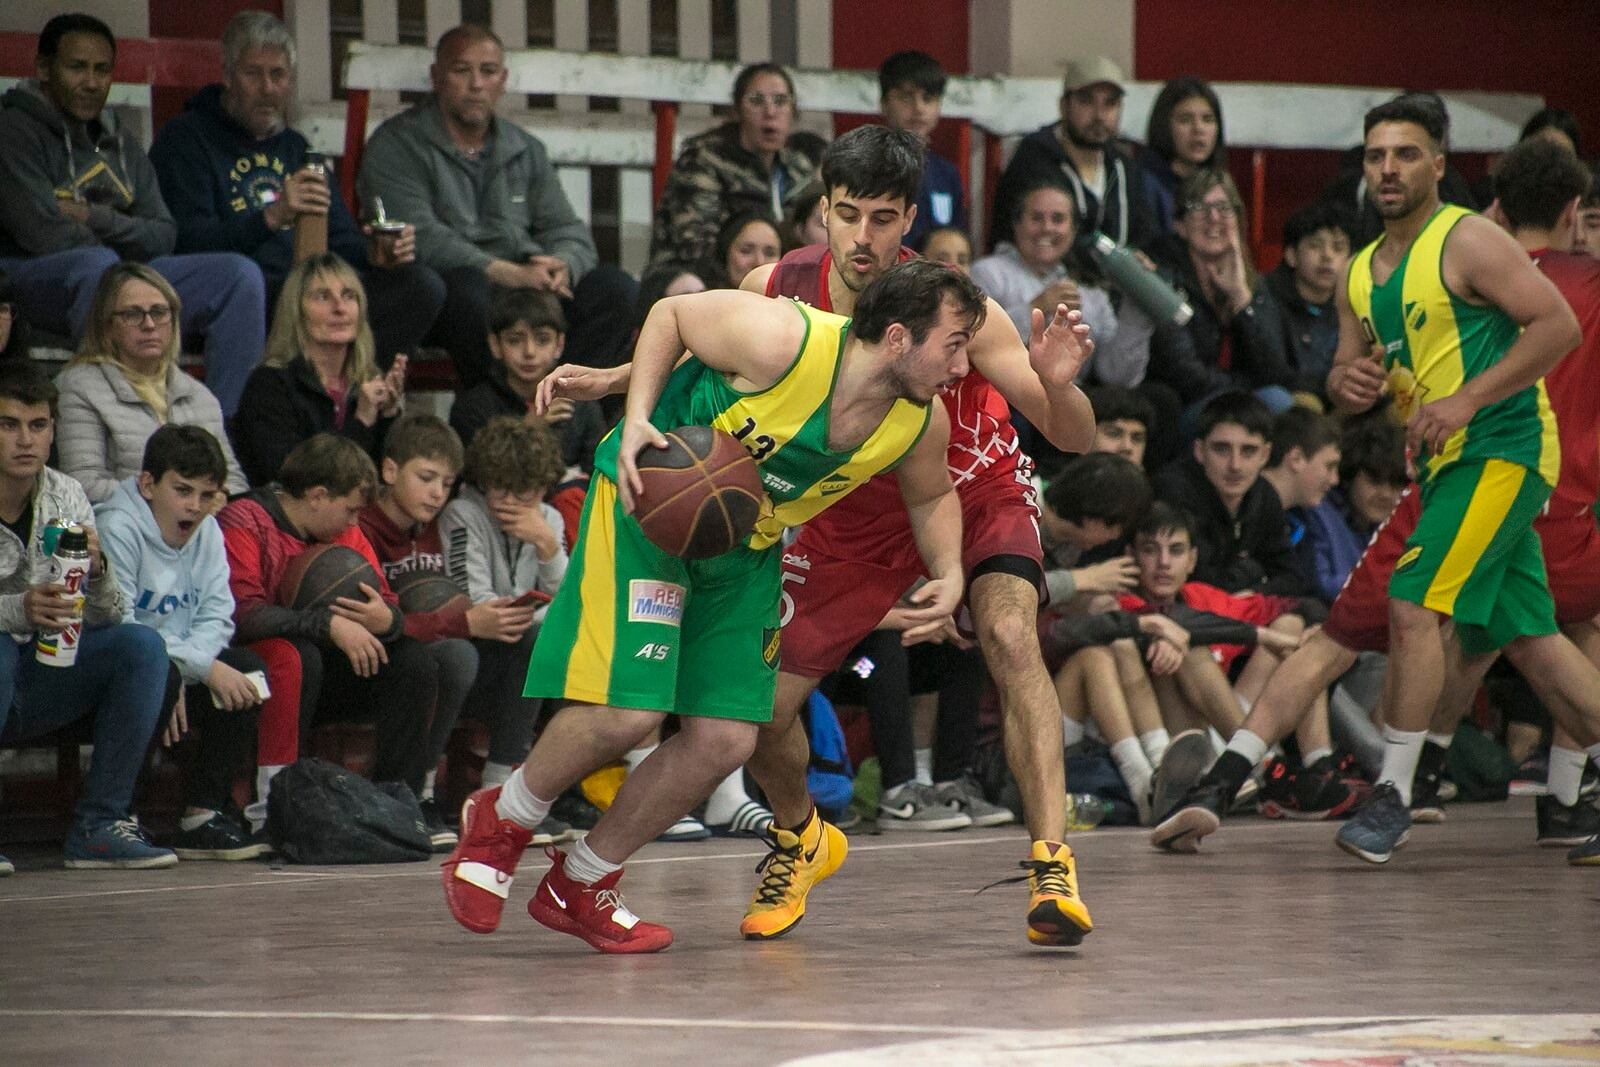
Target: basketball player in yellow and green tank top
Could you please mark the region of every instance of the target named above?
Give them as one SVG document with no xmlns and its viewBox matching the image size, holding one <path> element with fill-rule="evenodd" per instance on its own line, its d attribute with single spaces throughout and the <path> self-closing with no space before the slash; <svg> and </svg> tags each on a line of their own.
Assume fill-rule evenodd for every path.
<svg viewBox="0 0 1600 1067">
<path fill-rule="evenodd" d="M 1338 298 L 1340 346 L 1328 386 L 1336 406 L 1347 413 L 1370 408 L 1386 390 L 1407 428 L 1407 449 L 1421 485 L 1422 514 L 1390 581 L 1390 675 L 1385 757 L 1377 789 L 1338 834 L 1339 847 L 1369 862 L 1384 863 L 1408 835 L 1411 784 L 1432 712 L 1443 688 L 1450 649 L 1441 626 L 1449 618 L 1468 654 L 1515 643 L 1519 659 L 1574 689 L 1600 677 L 1557 628 L 1533 519 L 1549 495 L 1560 465 L 1556 429 L 1541 379 L 1582 337 L 1567 303 L 1510 236 L 1490 221 L 1438 199 L 1447 130 L 1443 110 L 1425 98 L 1405 96 L 1375 108 L 1366 115 L 1364 168 L 1367 190 L 1384 221 L 1385 233 L 1354 258 Z"/>
<path fill-rule="evenodd" d="M 960 509 L 945 464 L 950 424 L 938 393 L 968 371 L 966 346 L 984 318 L 986 298 L 964 275 L 925 260 L 892 269 L 865 291 L 852 319 L 739 291 L 716 291 L 666 299 L 656 304 L 638 338 L 623 422 L 601 444 L 571 563 L 534 648 L 526 693 L 566 701 L 505 787 L 475 792 L 464 807 L 460 843 L 442 870 L 447 901 L 458 922 L 479 933 L 495 929 L 520 854 L 554 799 L 585 775 L 628 752 L 673 712 L 681 728 L 632 772 L 603 818 L 546 876 L 528 906 L 535 919 L 607 953 L 654 952 L 668 946 L 672 932 L 630 913 L 614 890 L 624 861 L 705 798 L 713 786 L 747 761 L 772 707 L 777 664 L 780 538 L 786 525 L 803 522 L 881 471 L 894 470 L 931 580 L 917 593 L 919 622 L 931 628 L 958 606 L 963 592 Z M 640 486 L 636 461 L 643 449 L 667 445 L 662 432 L 684 424 L 712 425 L 737 435 L 758 464 L 771 506 L 745 544 L 712 559 L 688 561 L 669 555 L 648 541 L 631 513 Z"/>
</svg>

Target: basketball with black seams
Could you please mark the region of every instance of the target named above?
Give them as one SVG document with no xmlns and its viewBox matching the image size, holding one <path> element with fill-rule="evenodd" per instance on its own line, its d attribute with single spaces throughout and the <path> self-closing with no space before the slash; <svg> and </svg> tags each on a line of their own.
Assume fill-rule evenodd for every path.
<svg viewBox="0 0 1600 1067">
<path fill-rule="evenodd" d="M 726 432 L 705 426 L 685 426 L 666 432 L 667 448 L 645 447 L 636 460 L 643 491 L 636 495 L 634 514 L 647 538 L 667 553 L 686 559 L 705 559 L 725 553 L 747 540 L 761 514 L 765 498 L 757 465 L 739 441 Z"/>
<path fill-rule="evenodd" d="M 338 598 L 367 599 L 360 587 L 363 583 L 376 590 L 381 590 L 382 583 L 371 563 L 356 549 L 341 544 L 317 544 L 311 546 L 288 562 L 277 590 L 279 605 L 297 610 L 311 610 L 330 607 Z"/>
<path fill-rule="evenodd" d="M 430 613 L 446 609 L 463 610 L 471 607 L 471 601 L 454 581 L 440 571 L 414 570 L 396 576 L 391 585 L 398 598 L 401 611 L 407 614 Z"/>
</svg>

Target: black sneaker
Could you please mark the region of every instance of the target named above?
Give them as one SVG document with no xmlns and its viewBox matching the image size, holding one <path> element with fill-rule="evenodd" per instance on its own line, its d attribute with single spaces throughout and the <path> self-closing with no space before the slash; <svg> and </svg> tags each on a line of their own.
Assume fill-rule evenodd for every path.
<svg viewBox="0 0 1600 1067">
<path fill-rule="evenodd" d="M 459 840 L 458 834 L 445 823 L 441 810 L 436 800 L 431 797 L 419 803 L 425 828 L 429 836 L 431 849 L 434 854 L 446 854 L 452 852 Z"/>
<path fill-rule="evenodd" d="M 1344 818 L 1356 805 L 1360 795 L 1344 781 L 1338 766 L 1330 756 L 1324 756 L 1311 766 L 1296 773 L 1287 773 L 1285 764 L 1279 759 L 1269 772 L 1262 790 L 1261 813 L 1264 817 L 1304 821 L 1313 821 Z"/>
<path fill-rule="evenodd" d="M 1200 840 L 1218 829 L 1232 799 L 1223 783 L 1209 778 L 1203 779 L 1184 793 L 1175 810 L 1150 832 L 1151 845 L 1164 851 L 1190 853 L 1197 852 Z"/>
<path fill-rule="evenodd" d="M 574 790 L 569 790 L 556 799 L 550 811 L 550 816 L 567 824 L 573 830 L 586 832 L 594 827 L 600 819 L 602 813 Z"/>
<path fill-rule="evenodd" d="M 171 848 L 181 860 L 234 861 L 254 859 L 262 855 L 264 849 L 244 828 L 222 813 L 214 813 L 206 822 L 191 830 L 181 830 L 171 841 Z"/>
<path fill-rule="evenodd" d="M 1562 805 L 1555 797 L 1546 795 L 1536 799 L 1537 845 L 1551 847 L 1568 847 L 1582 844 L 1600 834 L 1600 809 L 1582 800 L 1570 806 Z"/>
<path fill-rule="evenodd" d="M 1410 813 L 1413 823 L 1435 824 L 1445 822 L 1443 787 L 1443 775 L 1448 759 L 1448 749 L 1431 741 L 1425 741 L 1413 779 Z"/>
</svg>

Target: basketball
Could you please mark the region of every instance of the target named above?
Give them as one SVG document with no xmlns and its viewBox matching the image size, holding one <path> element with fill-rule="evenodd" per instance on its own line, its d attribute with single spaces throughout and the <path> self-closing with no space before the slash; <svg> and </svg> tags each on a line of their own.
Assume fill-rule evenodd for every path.
<svg viewBox="0 0 1600 1067">
<path fill-rule="evenodd" d="M 396 578 L 392 586 L 398 598 L 401 611 L 407 614 L 435 612 L 448 607 L 464 609 L 471 606 L 469 599 L 449 577 L 438 571 L 410 571 Z"/>
<path fill-rule="evenodd" d="M 278 586 L 278 600 L 280 605 L 297 610 L 309 610 L 331 606 L 340 597 L 365 599 L 359 586 L 364 583 L 375 589 L 381 589 L 381 581 L 370 562 L 354 548 L 336 544 L 318 544 L 310 547 L 290 561 Z"/>
<path fill-rule="evenodd" d="M 668 448 L 646 448 L 639 454 L 638 467 L 643 490 L 636 498 L 634 513 L 647 538 L 667 553 L 687 559 L 706 559 L 728 551 L 747 539 L 762 511 L 764 497 L 757 465 L 741 444 L 728 433 L 705 426 L 683 426 L 666 433 Z"/>
</svg>

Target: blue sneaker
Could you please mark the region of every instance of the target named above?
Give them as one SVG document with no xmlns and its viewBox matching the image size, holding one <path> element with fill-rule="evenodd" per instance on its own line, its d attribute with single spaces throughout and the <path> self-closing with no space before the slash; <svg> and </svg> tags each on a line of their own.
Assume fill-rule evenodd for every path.
<svg viewBox="0 0 1600 1067">
<path fill-rule="evenodd" d="M 1384 782 L 1377 785 L 1366 801 L 1341 828 L 1336 839 L 1337 846 L 1349 853 L 1372 864 L 1385 864 L 1393 852 L 1407 840 L 1412 819 L 1407 806 L 1392 783 Z"/>
<path fill-rule="evenodd" d="M 174 851 L 152 845 L 134 816 L 90 827 L 76 826 L 70 831 L 64 845 L 64 866 L 69 869 L 149 869 L 170 867 L 178 863 L 178 857 Z"/>
</svg>

